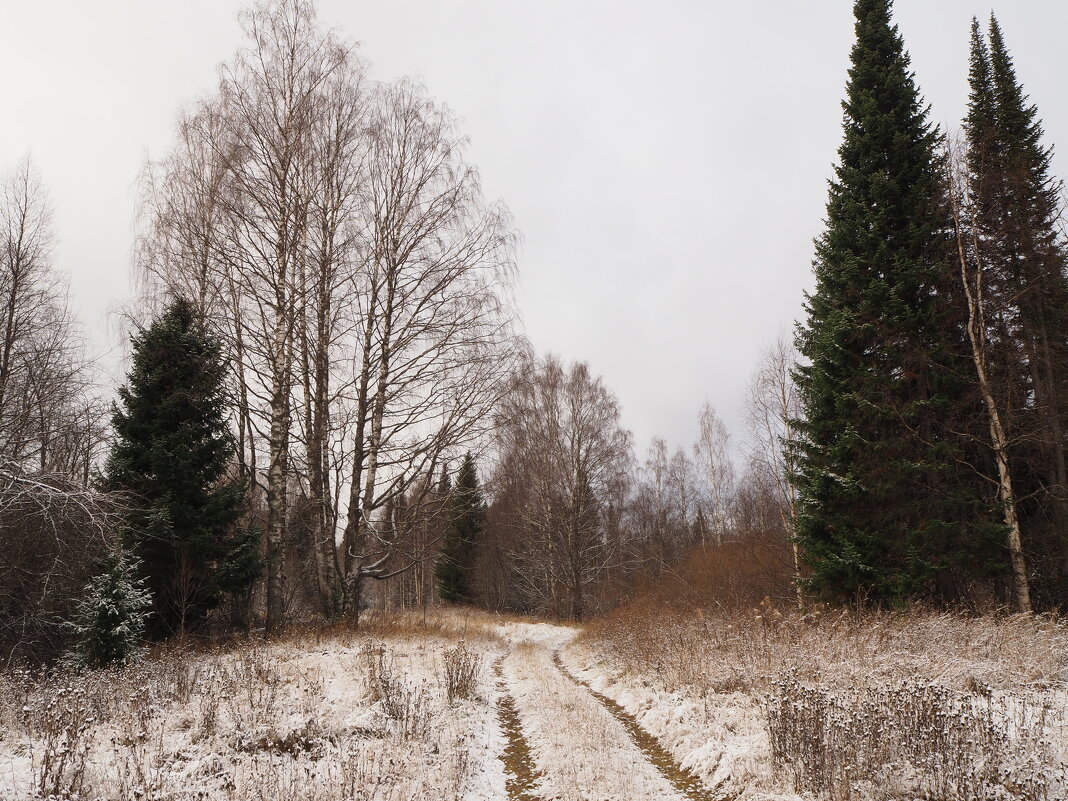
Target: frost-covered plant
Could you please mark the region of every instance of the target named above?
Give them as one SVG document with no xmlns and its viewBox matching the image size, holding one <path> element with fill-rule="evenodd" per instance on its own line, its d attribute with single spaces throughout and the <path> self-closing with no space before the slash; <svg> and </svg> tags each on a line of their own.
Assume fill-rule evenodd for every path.
<svg viewBox="0 0 1068 801">
<path fill-rule="evenodd" d="M 151 597 L 142 580 L 137 577 L 138 562 L 119 549 L 108 556 L 102 573 L 90 581 L 85 590 L 85 596 L 78 604 L 74 619 L 67 624 L 75 633 L 75 643 L 66 660 L 72 667 L 97 668 L 130 663 L 139 656 L 151 605 Z"/>
<path fill-rule="evenodd" d="M 86 777 L 90 739 L 88 735 L 93 720 L 85 689 L 77 686 L 67 687 L 54 688 L 39 714 L 34 732 L 38 741 L 31 750 L 35 797 L 47 799 L 70 799 L 82 797 Z"/>
<path fill-rule="evenodd" d="M 384 713 L 399 724 L 399 733 L 406 739 L 420 739 L 428 733 L 430 720 L 429 696 L 424 686 L 409 684 L 397 665 L 394 655 L 383 645 L 375 646 L 372 642 L 365 651 L 368 669 L 368 683 L 372 700 L 379 703 Z"/>
<path fill-rule="evenodd" d="M 457 699 L 469 700 L 475 697 L 482 660 L 478 653 L 467 648 L 462 640 L 454 648 L 446 650 L 443 655 L 446 693 L 450 704 Z"/>
<path fill-rule="evenodd" d="M 795 790 L 838 798 L 871 797 L 870 788 L 889 790 L 895 797 L 924 798 L 974 798 L 1033 801 L 1064 797 L 1064 765 L 1050 748 L 1052 731 L 1048 704 L 1038 701 L 1029 703 L 1023 696 L 976 692 L 957 692 L 930 681 L 902 680 L 895 683 L 837 690 L 803 683 L 792 671 L 772 682 L 773 690 L 764 702 L 774 760 L 793 774 Z"/>
</svg>

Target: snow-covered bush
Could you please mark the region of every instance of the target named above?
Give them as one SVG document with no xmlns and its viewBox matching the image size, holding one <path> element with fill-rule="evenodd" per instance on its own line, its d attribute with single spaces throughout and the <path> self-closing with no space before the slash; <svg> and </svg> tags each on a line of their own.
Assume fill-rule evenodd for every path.
<svg viewBox="0 0 1068 801">
<path fill-rule="evenodd" d="M 445 685 L 447 698 L 450 704 L 458 699 L 469 700 L 475 697 L 478 685 L 482 662 L 481 656 L 476 652 L 469 649 L 462 640 L 454 647 L 443 652 Z"/>
<path fill-rule="evenodd" d="M 147 619 L 150 613 L 151 596 L 137 575 L 138 563 L 118 549 L 107 557 L 104 571 L 88 583 L 83 599 L 78 603 L 74 619 L 67 624 L 74 632 L 76 641 L 66 660 L 72 667 L 99 668 L 115 665 L 123 665 L 135 660 L 140 653 Z"/>
</svg>

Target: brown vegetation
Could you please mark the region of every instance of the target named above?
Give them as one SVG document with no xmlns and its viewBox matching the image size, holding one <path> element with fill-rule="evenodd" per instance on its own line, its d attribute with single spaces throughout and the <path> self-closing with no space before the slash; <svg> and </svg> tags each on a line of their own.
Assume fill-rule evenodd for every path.
<svg viewBox="0 0 1068 801">
<path fill-rule="evenodd" d="M 717 601 L 692 606 L 660 597 L 645 597 L 589 624 L 577 642 L 614 674 L 671 694 L 704 699 L 706 708 L 728 697 L 764 721 L 769 762 L 785 772 L 794 790 L 837 799 L 883 798 L 880 792 L 900 792 L 910 797 L 1040 799 L 1060 797 L 1067 760 L 1063 698 L 1068 682 L 1068 629 L 1056 619 L 1030 616 L 976 616 L 916 607 L 899 611 L 812 609 L 806 614 L 766 599 L 755 605 Z"/>
</svg>

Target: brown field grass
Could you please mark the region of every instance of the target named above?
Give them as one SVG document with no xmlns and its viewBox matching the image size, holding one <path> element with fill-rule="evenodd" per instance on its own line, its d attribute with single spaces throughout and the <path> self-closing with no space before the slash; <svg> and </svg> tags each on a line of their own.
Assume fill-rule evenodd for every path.
<svg viewBox="0 0 1068 801">
<path fill-rule="evenodd" d="M 598 655 L 612 671 L 637 683 L 715 704 L 719 694 L 747 695 L 766 728 L 773 763 L 790 778 L 793 790 L 835 799 L 933 798 L 944 799 L 996 798 L 1041 801 L 1064 797 L 1068 764 L 1068 627 L 1054 618 L 1035 616 L 977 616 L 918 607 L 899 611 L 863 611 L 821 608 L 802 612 L 767 601 L 754 605 L 715 603 L 704 607 L 647 597 L 588 624 L 576 644 Z"/>
</svg>

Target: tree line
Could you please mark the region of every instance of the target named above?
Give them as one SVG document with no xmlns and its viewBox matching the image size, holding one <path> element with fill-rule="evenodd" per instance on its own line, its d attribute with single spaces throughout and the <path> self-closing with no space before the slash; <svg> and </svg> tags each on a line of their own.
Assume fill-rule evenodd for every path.
<svg viewBox="0 0 1068 801">
<path fill-rule="evenodd" d="M 321 27 L 309 2 L 295 0 L 256 7 L 244 16 L 248 45 L 221 69 L 219 90 L 181 115 L 175 151 L 145 170 L 145 215 L 138 260 L 145 314 L 152 317 L 169 298 L 185 298 L 205 331 L 218 340 L 228 364 L 237 472 L 248 484 L 249 500 L 243 526 L 264 531 L 266 630 L 276 634 L 288 618 L 314 608 L 325 618 L 357 618 L 365 605 L 424 606 L 446 596 L 499 608 L 579 617 L 602 608 L 640 577 L 657 575 L 696 545 L 736 538 L 729 521 L 731 460 L 722 423 L 709 408 L 702 419 L 702 446 L 693 458 L 672 459 L 685 509 L 669 511 L 667 466 L 652 468 L 659 512 L 639 522 L 634 458 L 617 399 L 586 366 L 536 356 L 515 329 L 511 295 L 516 237 L 506 207 L 485 202 L 453 115 L 410 79 L 387 84 L 373 81 L 354 46 Z M 490 499 L 484 521 L 457 522 L 461 507 L 480 506 L 476 461 L 483 466 Z M 443 585 L 450 565 L 469 580 L 466 589 Z"/>
<path fill-rule="evenodd" d="M 375 82 L 354 44 L 323 27 L 308 0 L 276 0 L 243 13 L 246 44 L 220 68 L 218 87 L 178 115 L 173 148 L 143 170 L 129 373 L 111 405 L 68 309 L 65 284 L 51 266 L 51 212 L 41 183 L 28 161 L 6 176 L 0 196 L 0 522 L 8 548 L 0 558 L 0 648 L 6 661 L 59 655 L 76 636 L 83 654 L 121 652 L 100 627 L 163 638 L 210 626 L 263 627 L 273 637 L 297 617 L 359 621 L 360 610 L 461 602 L 493 609 L 581 618 L 656 587 L 694 603 L 935 602 L 1028 610 L 1061 606 L 1068 567 L 1065 366 L 1068 353 L 1068 286 L 1060 194 L 1036 109 L 1027 99 L 996 19 L 972 25 L 969 109 L 960 136 L 950 137 L 932 126 L 887 0 L 858 0 L 842 141 L 802 323 L 763 353 L 745 393 L 748 439 L 739 447 L 711 405 L 697 415 L 697 442 L 673 452 L 657 438 L 639 460 L 615 395 L 588 365 L 536 354 L 518 331 L 512 299 L 517 235 L 504 205 L 486 201 L 454 115 L 415 81 Z M 125 623 L 108 617 L 126 602 Z"/>
<path fill-rule="evenodd" d="M 887 0 L 858 0 L 839 161 L 828 197 L 826 229 L 816 244 L 816 288 L 806 298 L 807 319 L 797 329 L 802 360 L 795 374 L 801 411 L 787 446 L 796 498 L 796 540 L 809 571 L 802 582 L 811 592 L 833 599 L 897 603 L 916 597 L 983 607 L 1006 605 L 1021 611 L 1059 607 L 1065 598 L 1068 543 L 1064 430 L 1068 292 L 1059 182 L 1053 177 L 1037 109 L 1027 99 L 995 16 L 986 31 L 973 19 L 968 110 L 960 137 L 949 137 L 931 124 Z"/>
</svg>

